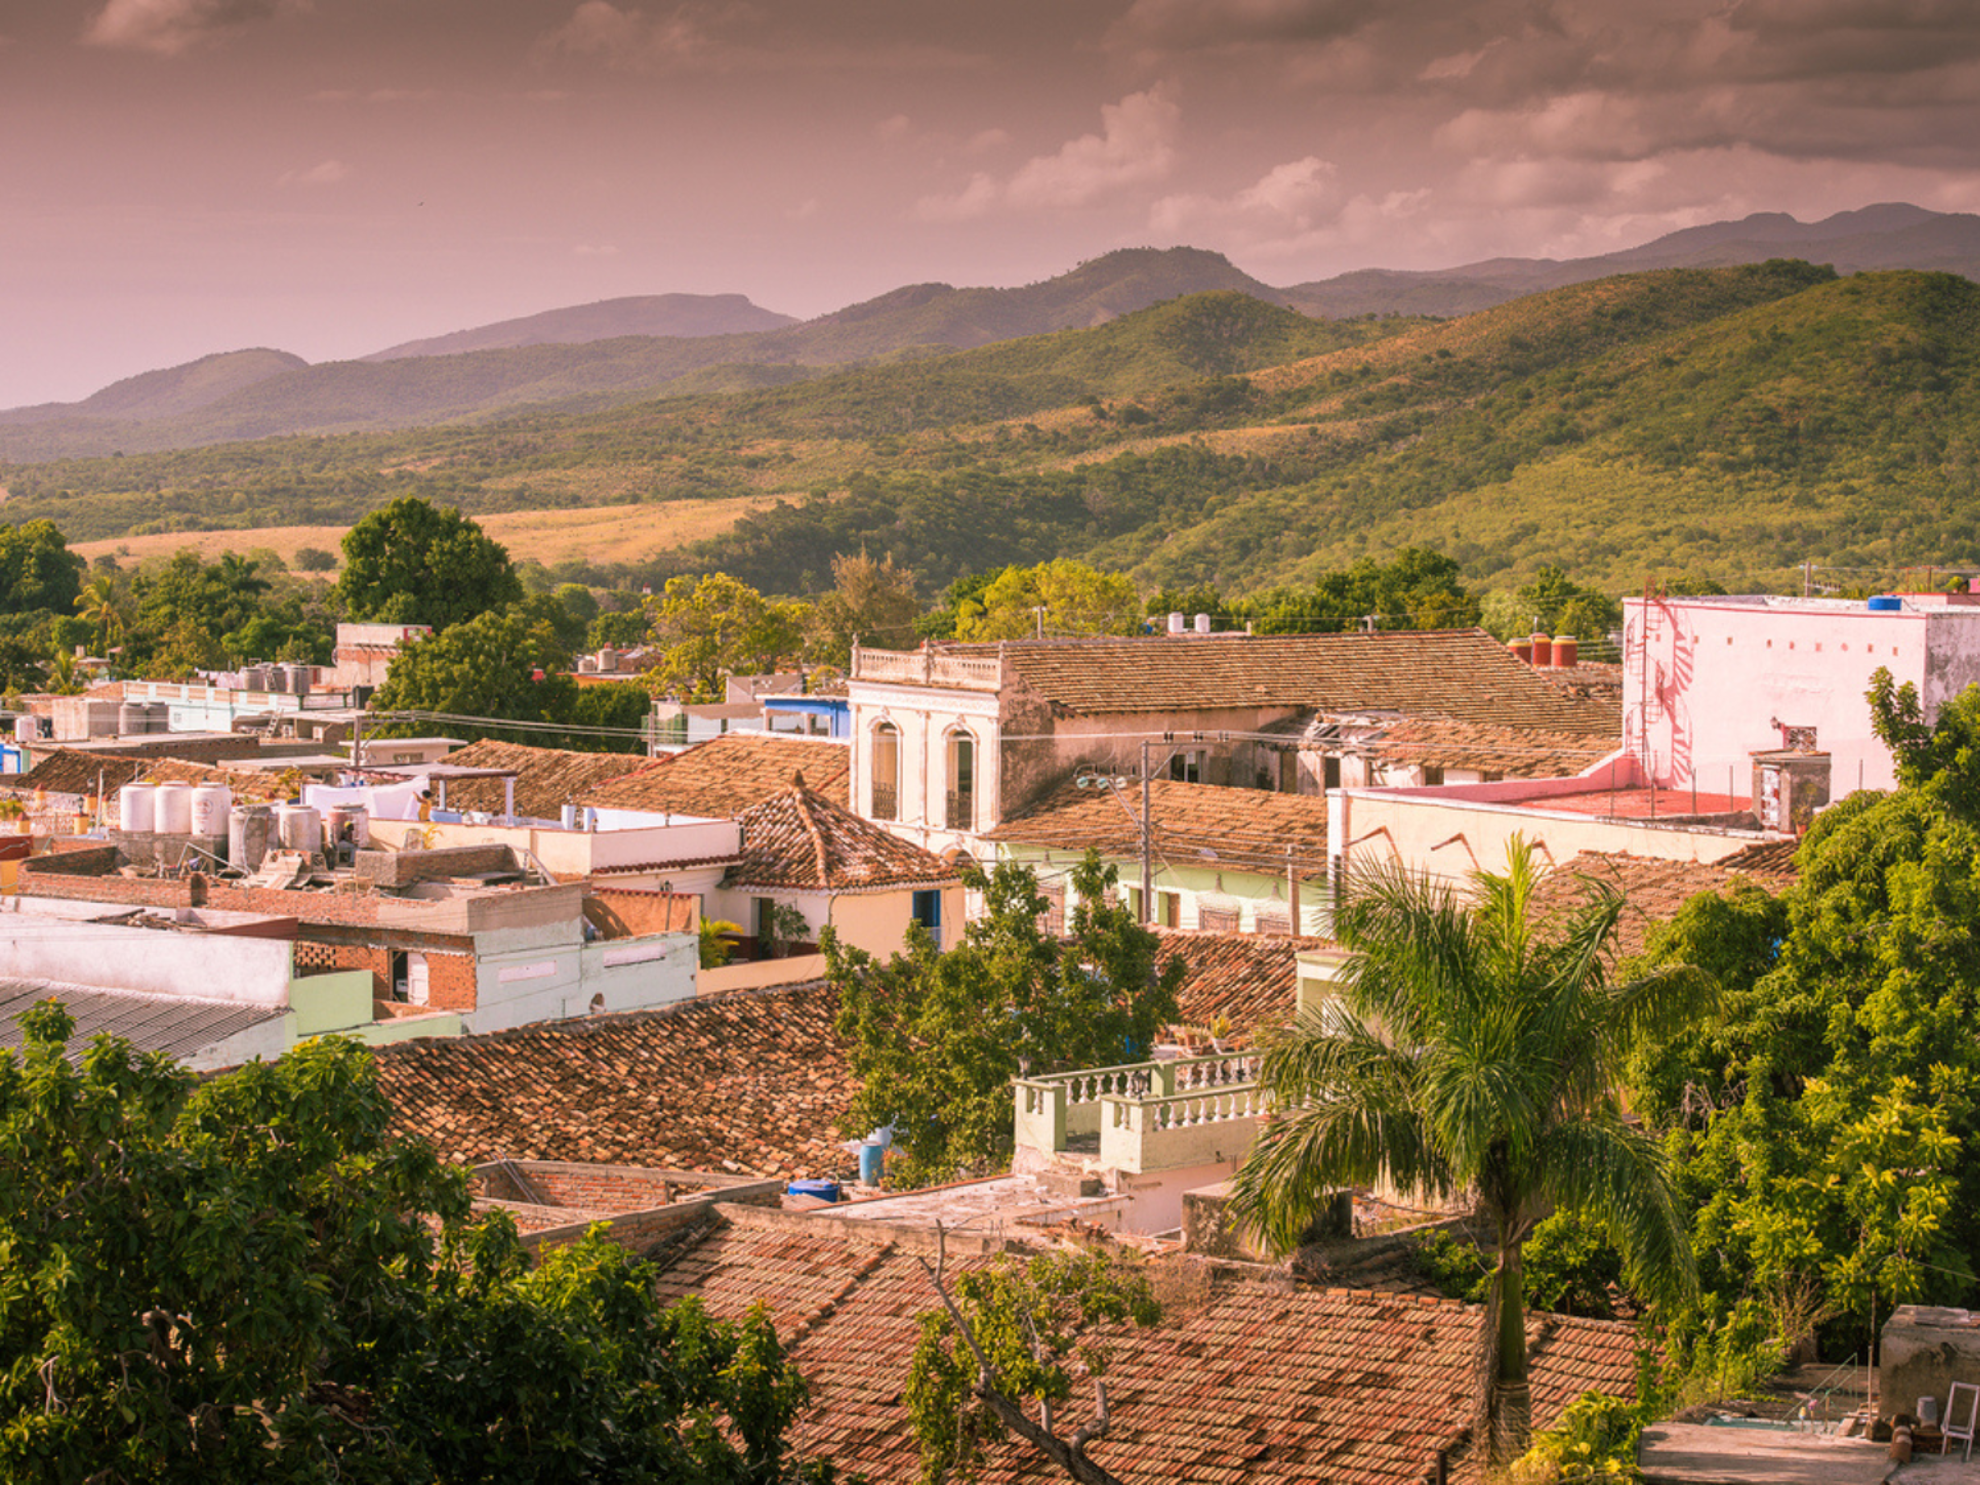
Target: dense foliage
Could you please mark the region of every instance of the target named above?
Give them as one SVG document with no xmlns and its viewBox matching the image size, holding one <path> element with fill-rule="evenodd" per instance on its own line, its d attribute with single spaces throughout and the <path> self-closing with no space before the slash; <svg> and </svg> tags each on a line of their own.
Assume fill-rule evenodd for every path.
<svg viewBox="0 0 1980 1485">
<path fill-rule="evenodd" d="M 344 566 L 336 587 L 352 621 L 428 625 L 438 631 L 523 598 L 522 586 L 504 548 L 453 507 L 437 508 L 423 500 L 406 496 L 358 521 L 343 538 Z"/>
<path fill-rule="evenodd" d="M 885 962 L 841 943 L 828 929 L 821 942 L 841 1005 L 837 1026 L 860 1086 L 847 1122 L 861 1128 L 892 1125 L 902 1179 L 919 1185 L 1002 1168 L 1009 1161 L 1013 1138 L 1012 1078 L 1110 1064 L 1147 1056 L 1161 1027 L 1177 1016 L 1176 990 L 1185 969 L 1180 957 L 1158 964 L 1159 940 L 1123 906 L 1108 901 L 1115 871 L 1091 855 L 1071 873 L 1067 938 L 1057 941 L 1040 928 L 1047 906 L 1031 869 L 1000 862 L 989 875 L 969 870 L 964 881 L 984 898 L 957 946 L 943 953 L 924 931 L 912 929 L 904 952 Z"/>
<path fill-rule="evenodd" d="M 169 1060 L 102 1037 L 74 1064 L 63 1053 L 74 1022 L 58 1005 L 43 1004 L 24 1015 L 25 1054 L 0 1053 L 0 1471 L 9 1480 L 60 1482 L 435 1482 L 692 1481 L 757 1485 L 817 1476 L 783 1457 L 781 1434 L 805 1395 L 762 1313 L 737 1326 L 712 1321 L 693 1303 L 662 1309 L 648 1267 L 601 1239 L 585 1239 L 530 1267 L 506 1218 L 470 1224 L 464 1171 L 441 1166 L 425 1144 L 395 1136 L 366 1051 L 330 1040 L 202 1082 Z"/>
</svg>

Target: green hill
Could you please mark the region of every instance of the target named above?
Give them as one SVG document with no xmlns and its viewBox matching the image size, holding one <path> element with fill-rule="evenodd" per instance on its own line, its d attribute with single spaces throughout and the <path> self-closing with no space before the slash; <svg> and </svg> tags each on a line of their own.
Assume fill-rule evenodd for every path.
<svg viewBox="0 0 1980 1485">
<path fill-rule="evenodd" d="M 1151 585 L 1213 580 L 1233 593 L 1303 578 L 1361 555 L 1415 542 L 1451 552 L 1475 582 L 1501 583 L 1553 562 L 1616 592 L 1680 571 L 1741 586 L 1776 583 L 1802 562 L 1887 571 L 1899 563 L 1980 563 L 1980 516 L 1972 492 L 1980 435 L 1980 287 L 1952 275 L 1900 272 L 1844 278 L 1800 262 L 1644 273 L 1562 288 L 1456 320 L 1319 322 L 1232 292 L 1191 296 L 1081 329 L 760 384 L 733 362 L 703 369 L 716 390 L 586 412 L 528 412 L 491 424 L 329 438 L 289 437 L 159 454 L 0 467 L 12 519 L 50 515 L 75 539 L 134 530 L 344 521 L 404 493 L 483 511 L 765 493 L 785 497 L 718 538 L 635 573 L 604 552 L 576 576 L 603 583 L 718 567 L 771 592 L 817 591 L 836 552 L 891 552 L 932 586 L 998 563 L 1071 555 L 1127 570 Z"/>
</svg>

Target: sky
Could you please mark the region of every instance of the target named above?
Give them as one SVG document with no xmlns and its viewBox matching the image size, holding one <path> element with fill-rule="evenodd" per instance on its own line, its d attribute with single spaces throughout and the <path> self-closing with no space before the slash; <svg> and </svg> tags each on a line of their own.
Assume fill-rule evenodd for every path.
<svg viewBox="0 0 1980 1485">
<path fill-rule="evenodd" d="M 764 307 L 806 318 L 913 282 L 1022 285 L 1118 247 L 1185 244 L 1220 251 L 1264 282 L 1287 286 L 1362 267 L 1437 268 L 1499 255 L 1575 257 L 1631 246 L 1684 226 L 1774 210 L 1809 220 L 1882 201 L 1980 211 L 1980 5 L 1961 0 L 1257 0 L 559 0 L 0 0 L 0 407 L 79 398 L 121 377 L 224 350 L 269 345 L 318 362 L 561 306 L 638 293 L 743 293 Z"/>
</svg>

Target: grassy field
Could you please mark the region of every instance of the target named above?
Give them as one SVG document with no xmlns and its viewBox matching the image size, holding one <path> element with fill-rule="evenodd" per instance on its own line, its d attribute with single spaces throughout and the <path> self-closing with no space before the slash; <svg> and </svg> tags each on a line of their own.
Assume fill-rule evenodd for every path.
<svg viewBox="0 0 1980 1485">
<path fill-rule="evenodd" d="M 535 559 L 549 566 L 569 558 L 620 561 L 645 560 L 661 551 L 725 532 L 742 516 L 774 502 L 771 496 L 742 497 L 490 514 L 478 518 L 480 525 L 518 561 Z M 223 552 L 269 547 L 289 563 L 303 546 L 338 552 L 346 526 L 284 526 L 252 529 L 168 533 L 78 543 L 72 548 L 90 560 L 107 551 L 127 563 L 192 548 L 209 562 Z"/>
</svg>

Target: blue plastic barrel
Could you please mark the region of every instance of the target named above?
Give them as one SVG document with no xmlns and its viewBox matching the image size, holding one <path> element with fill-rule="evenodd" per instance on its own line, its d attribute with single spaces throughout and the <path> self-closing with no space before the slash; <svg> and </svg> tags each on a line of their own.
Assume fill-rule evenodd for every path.
<svg viewBox="0 0 1980 1485">
<path fill-rule="evenodd" d="M 883 1184 L 885 1146 L 877 1142 L 869 1141 L 861 1145 L 859 1153 L 859 1171 L 860 1181 L 867 1186 L 878 1188 Z"/>
<path fill-rule="evenodd" d="M 839 1183 L 832 1180 L 810 1179 L 790 1181 L 787 1186 L 787 1194 L 819 1198 L 824 1201 L 836 1203 L 840 1196 Z"/>
</svg>

